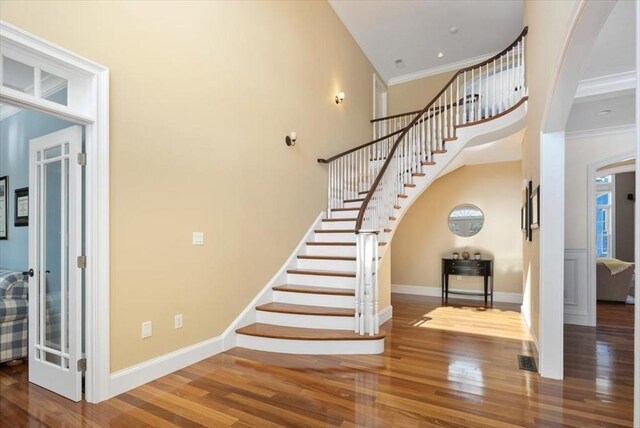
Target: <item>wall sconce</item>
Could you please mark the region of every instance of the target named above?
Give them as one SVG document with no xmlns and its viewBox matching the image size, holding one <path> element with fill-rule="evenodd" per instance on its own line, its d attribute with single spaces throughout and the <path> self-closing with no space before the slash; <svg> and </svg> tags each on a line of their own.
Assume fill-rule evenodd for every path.
<svg viewBox="0 0 640 428">
<path fill-rule="evenodd" d="M 297 135 L 295 131 L 292 131 L 290 134 L 285 137 L 285 141 L 286 145 L 291 147 L 296 145 L 295 144 L 297 139 Z"/>
<path fill-rule="evenodd" d="M 344 100 L 345 96 L 344 92 L 340 92 L 336 95 L 335 100 L 336 104 L 341 104 Z"/>
</svg>

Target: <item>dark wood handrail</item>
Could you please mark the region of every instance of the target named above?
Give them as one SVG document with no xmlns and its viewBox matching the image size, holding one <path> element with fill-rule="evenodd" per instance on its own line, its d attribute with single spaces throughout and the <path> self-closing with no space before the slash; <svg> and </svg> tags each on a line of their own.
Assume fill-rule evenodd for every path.
<svg viewBox="0 0 640 428">
<path fill-rule="evenodd" d="M 414 111 L 388 116 L 374 119 L 369 120 L 371 123 L 375 123 L 380 121 L 393 119 L 396 118 L 413 114 L 417 114 L 421 112 L 421 110 L 418 110 Z"/>
<path fill-rule="evenodd" d="M 402 132 L 403 128 L 394 132 L 379 138 L 358 146 L 336 155 L 327 159 L 317 159 L 317 162 L 323 164 L 327 164 L 339 158 L 356 151 L 381 141 L 398 134 Z"/>
<path fill-rule="evenodd" d="M 513 43 L 496 55 L 484 61 L 469 67 L 460 70 L 454 74 L 451 78 L 438 93 L 402 131 L 402 132 L 387 155 L 387 158 L 371 187 L 368 191 L 358 213 L 355 228 L 357 234 L 361 229 L 365 211 L 369 204 L 375 191 L 386 171 L 400 143 L 408 132 L 408 130 L 414 126 L 422 115 L 428 111 L 432 106 L 457 78 L 461 74 L 465 72 L 487 64 L 505 54 L 519 43 L 528 33 L 528 27 L 524 27 L 523 30 Z"/>
<path fill-rule="evenodd" d="M 331 162 L 334 160 L 376 143 L 393 136 L 401 133 L 404 128 L 398 130 L 379 138 L 369 142 L 353 148 L 327 159 L 317 159 L 317 163 L 326 164 Z M 461 99 L 451 104 L 446 105 L 439 108 L 433 108 L 434 112 L 432 115 L 425 118 L 423 118 L 419 121 L 420 123 L 452 107 L 455 107 L 461 104 L 463 99 Z M 470 102 L 474 102 L 479 98 L 479 94 L 468 94 L 466 99 L 475 98 Z M 417 112 L 418 113 L 422 112 L 422 110 Z M 469 103 L 468 100 L 465 104 Z"/>
</svg>

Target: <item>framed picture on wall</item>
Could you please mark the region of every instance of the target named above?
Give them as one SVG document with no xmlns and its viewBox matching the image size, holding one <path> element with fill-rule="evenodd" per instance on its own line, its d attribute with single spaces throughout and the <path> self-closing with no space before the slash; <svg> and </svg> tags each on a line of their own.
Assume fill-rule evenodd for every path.
<svg viewBox="0 0 640 428">
<path fill-rule="evenodd" d="M 8 237 L 8 200 L 7 202 L 8 194 L 8 178 L 9 177 L 5 176 L 0 178 L 0 240 L 6 240 Z"/>
<path fill-rule="evenodd" d="M 14 225 L 17 227 L 28 226 L 29 220 L 29 197 L 28 186 L 27 188 L 15 189 L 15 218 Z"/>
<path fill-rule="evenodd" d="M 539 229 L 540 203 L 540 187 L 539 185 L 531 192 L 531 226 L 530 224 L 531 229 Z"/>
</svg>

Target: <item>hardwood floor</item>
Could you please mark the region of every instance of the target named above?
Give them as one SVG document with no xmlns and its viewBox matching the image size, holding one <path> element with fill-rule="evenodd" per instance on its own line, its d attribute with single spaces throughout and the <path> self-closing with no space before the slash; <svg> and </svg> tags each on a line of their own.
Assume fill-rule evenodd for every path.
<svg viewBox="0 0 640 428">
<path fill-rule="evenodd" d="M 605 325 L 597 328 L 570 326 L 565 329 L 566 375 L 565 381 L 543 380 L 535 373 L 518 370 L 516 358 L 517 354 L 531 354 L 531 346 L 516 305 L 497 304 L 486 310 L 474 302 L 450 300 L 458 303 L 442 309 L 438 298 L 393 295 L 394 319 L 383 326 L 388 333 L 385 354 L 361 356 L 297 356 L 260 352 L 237 348 L 213 357 L 97 405 L 73 403 L 27 382 L 26 366 L 0 368 L 0 426 L 112 426 L 116 427 L 171 426 L 305 427 L 309 426 L 424 427 L 428 426 L 481 427 L 537 426 L 552 427 L 632 426 L 633 330 Z M 606 318 L 607 311 L 603 310 L 598 314 Z"/>
</svg>

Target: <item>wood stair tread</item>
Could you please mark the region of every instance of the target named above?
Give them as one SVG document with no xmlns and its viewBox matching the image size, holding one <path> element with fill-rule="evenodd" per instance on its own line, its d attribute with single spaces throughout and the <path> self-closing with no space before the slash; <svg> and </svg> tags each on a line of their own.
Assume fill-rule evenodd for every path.
<svg viewBox="0 0 640 428">
<path fill-rule="evenodd" d="M 357 218 L 332 218 L 330 219 L 322 219 L 323 222 L 343 222 L 341 221 L 347 222 L 352 221 L 356 222 Z"/>
<path fill-rule="evenodd" d="M 419 173 L 416 172 L 412 173 L 412 176 L 418 177 L 422 177 L 426 176 L 426 173 Z"/>
<path fill-rule="evenodd" d="M 305 255 L 298 255 L 297 257 L 298 259 L 313 260 L 322 260 L 343 261 L 356 261 L 356 257 L 338 256 L 325 256 Z"/>
<path fill-rule="evenodd" d="M 296 293 L 319 294 L 324 295 L 347 296 L 355 296 L 355 290 L 351 289 L 339 288 L 326 287 L 312 286 L 302 285 L 286 284 L 281 285 L 272 287 L 273 291 L 290 292 Z"/>
<path fill-rule="evenodd" d="M 344 211 L 358 211 L 361 209 L 359 208 L 334 208 L 330 210 L 333 212 Z"/>
<path fill-rule="evenodd" d="M 356 277 L 356 272 L 338 271 L 323 270 L 303 269 L 290 269 L 286 271 L 288 274 L 309 275 L 324 276 L 328 276 L 354 278 Z"/>
<path fill-rule="evenodd" d="M 436 162 L 434 161 L 425 161 L 421 162 L 421 165 L 426 166 L 431 166 L 436 164 Z"/>
<path fill-rule="evenodd" d="M 306 245 L 315 246 L 320 246 L 324 245 L 329 246 L 354 246 L 357 244 L 354 242 L 306 242 Z M 386 242 L 379 242 L 379 245 L 386 245 Z M 399 209 L 401 207 L 395 207 Z"/>
<path fill-rule="evenodd" d="M 256 310 L 270 312 L 304 315 L 331 316 L 335 316 L 354 317 L 354 309 L 350 308 L 339 308 L 316 306 L 291 304 L 287 303 L 272 302 L 265 304 L 256 307 Z"/>
<path fill-rule="evenodd" d="M 365 198 L 358 198 L 354 199 L 348 199 L 344 200 L 345 203 L 354 202 L 361 202 L 365 200 Z"/>
<path fill-rule="evenodd" d="M 416 184 L 410 183 L 405 183 L 404 186 L 407 187 L 413 188 L 416 187 Z"/>
<path fill-rule="evenodd" d="M 319 340 L 323 341 L 338 340 L 379 340 L 386 336 L 382 333 L 372 336 L 366 335 L 360 335 L 352 331 L 348 330 L 313 329 L 307 328 L 279 326 L 267 324 L 255 323 L 244 327 L 237 329 L 235 333 L 239 334 L 277 339 L 294 340 Z"/>
</svg>

